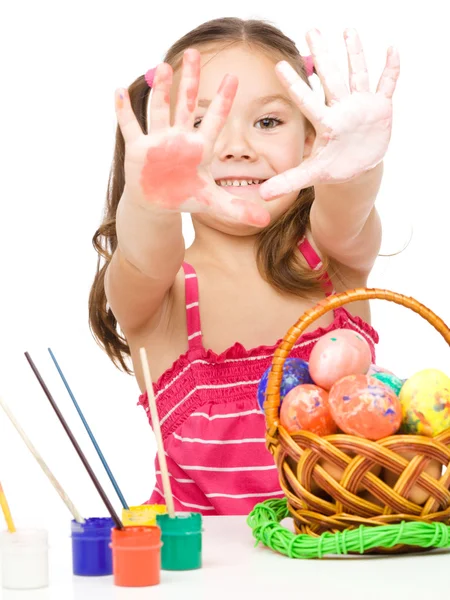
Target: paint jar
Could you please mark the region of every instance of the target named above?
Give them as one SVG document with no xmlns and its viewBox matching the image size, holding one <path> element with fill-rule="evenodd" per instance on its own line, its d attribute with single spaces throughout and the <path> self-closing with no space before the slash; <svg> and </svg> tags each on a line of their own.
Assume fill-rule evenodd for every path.
<svg viewBox="0 0 450 600">
<path fill-rule="evenodd" d="M 175 518 L 170 518 L 169 514 L 161 515 L 157 515 L 157 524 L 161 528 L 162 550 L 161 560 L 163 570 L 191 570 L 200 568 L 202 565 L 202 517 L 200 513 L 181 513 L 176 513 Z"/>
<path fill-rule="evenodd" d="M 48 534 L 46 530 L 24 530 L 11 533 L 7 531 L 0 533 L 0 541 L 2 572 L 2 588 L 13 590 L 38 589 L 47 587 L 49 583 L 48 540 Z"/>
<path fill-rule="evenodd" d="M 161 532 L 157 526 L 152 527 L 127 527 L 121 530 L 116 528 L 112 530 L 112 546 L 114 581 L 115 586 L 128 587 L 145 587 L 160 584 L 161 556 Z"/>
<path fill-rule="evenodd" d="M 128 509 L 122 509 L 122 521 L 124 526 L 154 526 L 156 523 L 156 514 L 166 514 L 166 506 L 164 505 L 152 504 L 154 505 L 147 505 L 133 506 Z"/>
<path fill-rule="evenodd" d="M 82 524 L 72 520 L 71 525 L 72 551 L 73 574 L 79 576 L 104 576 L 111 575 L 113 571 L 112 566 L 112 555 L 110 547 L 111 537 L 111 532 L 114 526 L 114 521 L 110 518 L 89 518 Z"/>
</svg>

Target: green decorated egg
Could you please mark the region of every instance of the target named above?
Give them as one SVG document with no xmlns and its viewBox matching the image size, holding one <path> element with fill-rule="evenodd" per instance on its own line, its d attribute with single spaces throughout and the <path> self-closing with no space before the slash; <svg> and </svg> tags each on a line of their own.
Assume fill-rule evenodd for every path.
<svg viewBox="0 0 450 600">
<path fill-rule="evenodd" d="M 372 377 L 379 380 L 383 383 L 388 387 L 393 390 L 396 395 L 398 396 L 402 387 L 404 383 L 402 380 L 395 375 L 391 373 L 383 372 L 373 373 Z"/>
</svg>

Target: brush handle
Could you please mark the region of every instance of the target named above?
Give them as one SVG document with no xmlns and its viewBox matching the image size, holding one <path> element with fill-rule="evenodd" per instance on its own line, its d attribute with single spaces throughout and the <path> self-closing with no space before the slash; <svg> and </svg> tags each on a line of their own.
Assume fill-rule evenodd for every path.
<svg viewBox="0 0 450 600">
<path fill-rule="evenodd" d="M 15 533 L 16 529 L 12 517 L 6 497 L 2 486 L 0 482 L 0 505 L 2 509 L 8 529 L 9 533 Z"/>
<path fill-rule="evenodd" d="M 171 518 L 175 518 L 175 513 L 173 497 L 170 482 L 160 425 L 150 372 L 145 348 L 141 348 L 140 351 L 141 364 L 144 376 L 152 422 L 153 430 L 155 435 L 159 460 L 165 500 L 168 514 Z"/>
<path fill-rule="evenodd" d="M 121 502 L 124 509 L 128 510 L 129 508 L 121 491 L 118 485 L 94 436 L 84 416 L 60 367 L 51 349 L 48 348 L 50 355 L 72 401 L 80 417 L 91 440 L 105 469 L 116 492 Z"/>
<path fill-rule="evenodd" d="M 25 352 L 25 356 L 34 374 L 41 386 L 43 390 L 75 449 L 79 457 L 87 471 L 96 489 L 103 501 L 117 528 L 121 530 L 124 528 L 122 523 L 105 493 L 91 467 L 74 436 L 58 407 L 43 379 L 28 352 Z"/>
<path fill-rule="evenodd" d="M 75 519 L 79 523 L 83 523 L 85 522 L 81 515 L 72 502 L 48 467 L 45 462 L 27 436 L 3 399 L 0 396 L 0 405 L 32 454 L 48 478 Z"/>
</svg>

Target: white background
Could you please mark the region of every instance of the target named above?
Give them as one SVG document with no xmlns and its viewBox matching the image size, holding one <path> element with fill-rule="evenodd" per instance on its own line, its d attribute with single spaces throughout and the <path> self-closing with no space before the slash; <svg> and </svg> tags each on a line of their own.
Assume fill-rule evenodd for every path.
<svg viewBox="0 0 450 600">
<path fill-rule="evenodd" d="M 428 305 L 445 320 L 450 318 L 448 272 L 448 96 L 448 22 L 443 16 L 443 2 L 432 0 L 427 2 L 316 0 L 307 2 L 246 0 L 225 3 L 128 1 L 107 3 L 82 0 L 63 2 L 10 2 L 1 19 L 1 184 L 0 263 L 2 288 L 0 295 L 0 390 L 16 416 L 84 516 L 103 515 L 104 508 L 22 354 L 29 350 L 119 512 L 120 505 L 46 350 L 52 347 L 130 505 L 148 499 L 154 483 L 154 440 L 142 409 L 137 407 L 138 389 L 134 379 L 118 371 L 94 341 L 88 327 L 87 299 L 97 260 L 90 240 L 101 219 L 115 132 L 114 88 L 124 86 L 161 60 L 167 48 L 184 33 L 207 19 L 222 16 L 258 17 L 271 20 L 296 41 L 305 54 L 304 33 L 313 26 L 325 33 L 346 65 L 341 31 L 349 25 L 357 28 L 363 40 L 373 86 L 377 82 L 390 43 L 399 46 L 403 68 L 395 98 L 394 130 L 378 205 L 385 225 L 384 254 L 400 250 L 413 230 L 412 242 L 400 256 L 379 259 L 369 283 L 411 295 Z M 0 410 L 0 476 L 18 525 L 48 525 L 51 519 L 70 520 L 69 513 L 6 418 Z M 381 336 L 377 362 L 404 376 L 428 365 L 447 369 L 448 347 L 432 328 L 408 310 L 378 301 L 373 304 L 373 321 Z M 192 240 L 192 230 L 187 220 L 185 232 L 188 245 Z"/>
</svg>

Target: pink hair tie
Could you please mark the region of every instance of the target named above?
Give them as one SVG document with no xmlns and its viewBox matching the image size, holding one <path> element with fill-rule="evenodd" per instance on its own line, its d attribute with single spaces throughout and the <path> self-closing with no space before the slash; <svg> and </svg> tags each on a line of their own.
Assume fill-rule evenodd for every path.
<svg viewBox="0 0 450 600">
<path fill-rule="evenodd" d="M 153 86 L 155 73 L 156 73 L 156 66 L 155 68 L 149 69 L 145 75 L 145 80 L 150 88 L 154 87 Z"/>
<path fill-rule="evenodd" d="M 313 76 L 314 72 L 314 62 L 313 58 L 310 54 L 309 56 L 302 57 L 304 62 L 307 77 Z"/>
</svg>

